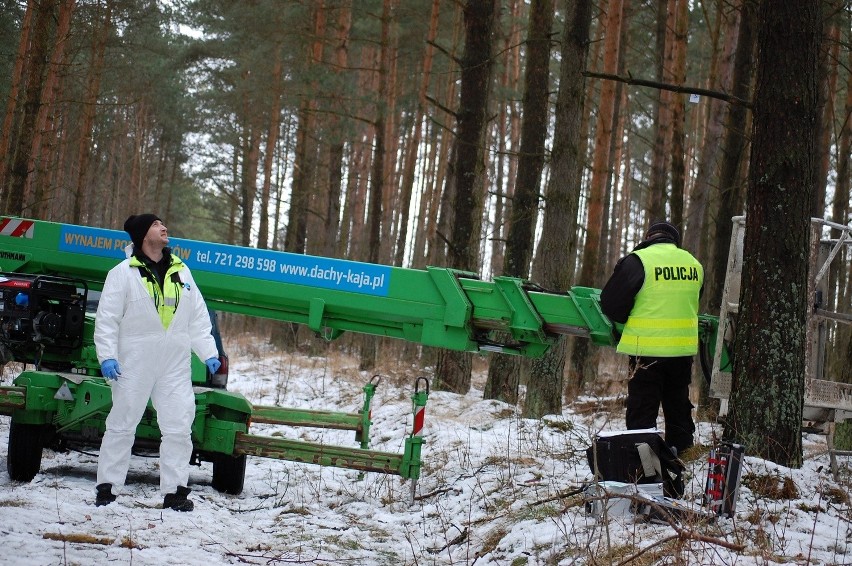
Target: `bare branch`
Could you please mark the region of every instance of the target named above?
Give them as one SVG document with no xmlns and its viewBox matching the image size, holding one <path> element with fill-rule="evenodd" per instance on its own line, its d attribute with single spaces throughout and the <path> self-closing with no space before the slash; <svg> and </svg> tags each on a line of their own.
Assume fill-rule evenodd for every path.
<svg viewBox="0 0 852 566">
<path fill-rule="evenodd" d="M 751 102 L 726 93 L 702 88 L 682 86 L 648 80 L 634 78 L 629 75 L 625 77 L 618 75 L 588 71 L 584 71 L 582 74 L 587 77 L 621 82 L 632 85 L 651 87 L 674 92 L 699 95 L 717 99 L 733 104 L 740 105 L 750 109 L 753 106 Z"/>
</svg>

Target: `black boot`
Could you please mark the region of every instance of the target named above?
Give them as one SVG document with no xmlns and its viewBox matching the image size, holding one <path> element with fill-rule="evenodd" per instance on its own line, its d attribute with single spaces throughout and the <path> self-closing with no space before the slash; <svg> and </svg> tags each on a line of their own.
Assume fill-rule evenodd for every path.
<svg viewBox="0 0 852 566">
<path fill-rule="evenodd" d="M 96 485 L 96 495 L 95 506 L 103 506 L 111 503 L 116 500 L 116 496 L 112 492 L 112 484 L 108 483 L 105 483 Z"/>
<path fill-rule="evenodd" d="M 163 509 L 170 508 L 177 511 L 185 512 L 192 511 L 194 507 L 194 503 L 186 498 L 191 491 L 190 488 L 183 486 L 179 486 L 175 493 L 167 494 L 164 496 L 163 505 Z"/>
</svg>

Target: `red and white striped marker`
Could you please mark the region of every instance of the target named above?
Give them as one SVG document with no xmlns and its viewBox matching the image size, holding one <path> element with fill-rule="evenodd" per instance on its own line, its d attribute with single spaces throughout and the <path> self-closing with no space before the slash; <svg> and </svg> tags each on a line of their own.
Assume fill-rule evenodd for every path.
<svg viewBox="0 0 852 566">
<path fill-rule="evenodd" d="M 415 406 L 414 419 L 412 436 L 422 436 L 424 423 L 425 419 L 425 406 Z"/>
<path fill-rule="evenodd" d="M 17 237 L 33 238 L 34 226 L 34 221 L 15 218 L 2 218 L 0 221 L 0 235 L 6 236 Z"/>
</svg>

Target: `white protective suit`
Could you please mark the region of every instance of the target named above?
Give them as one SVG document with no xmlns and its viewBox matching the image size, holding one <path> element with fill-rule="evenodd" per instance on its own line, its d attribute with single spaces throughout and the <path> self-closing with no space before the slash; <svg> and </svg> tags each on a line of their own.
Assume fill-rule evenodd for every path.
<svg viewBox="0 0 852 566">
<path fill-rule="evenodd" d="M 111 383 L 113 406 L 106 420 L 106 431 L 102 441 L 98 463 L 97 484 L 110 483 L 115 490 L 120 490 L 126 480 L 136 428 L 150 398 L 157 413 L 157 418 L 162 437 L 160 449 L 160 490 L 163 495 L 175 492 L 177 487 L 187 485 L 192 451 L 191 428 L 195 413 L 195 402 L 191 379 L 191 349 L 202 361 L 218 355 L 206 306 L 187 266 L 178 271 L 184 286 L 177 309 L 168 329 L 164 328 L 138 269 L 128 265 L 131 260 L 127 259 L 108 272 L 100 299 L 95 321 L 94 340 L 99 362 L 111 359 L 118 360 L 121 376 Z"/>
</svg>

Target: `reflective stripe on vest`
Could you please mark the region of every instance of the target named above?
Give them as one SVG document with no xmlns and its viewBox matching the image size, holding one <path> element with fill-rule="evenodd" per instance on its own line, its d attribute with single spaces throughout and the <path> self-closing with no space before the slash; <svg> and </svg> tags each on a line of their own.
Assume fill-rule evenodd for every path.
<svg viewBox="0 0 852 566">
<path fill-rule="evenodd" d="M 147 290 L 152 299 L 163 327 L 167 329 L 170 325 L 175 314 L 184 288 L 177 274 L 185 266 L 178 256 L 171 255 L 171 263 L 165 274 L 163 288 L 159 284 L 156 275 L 151 272 L 148 267 L 135 256 L 130 259 L 130 266 L 138 268 L 145 275 L 144 282 Z"/>
<path fill-rule="evenodd" d="M 633 308 L 624 328 L 616 351 L 636 356 L 672 357 L 694 355 L 698 349 L 698 313 L 699 293 L 703 280 L 703 269 L 699 262 L 690 254 L 672 244 L 656 244 L 634 252 L 641 259 L 645 273 L 645 279 L 642 287 L 636 296 Z"/>
</svg>

